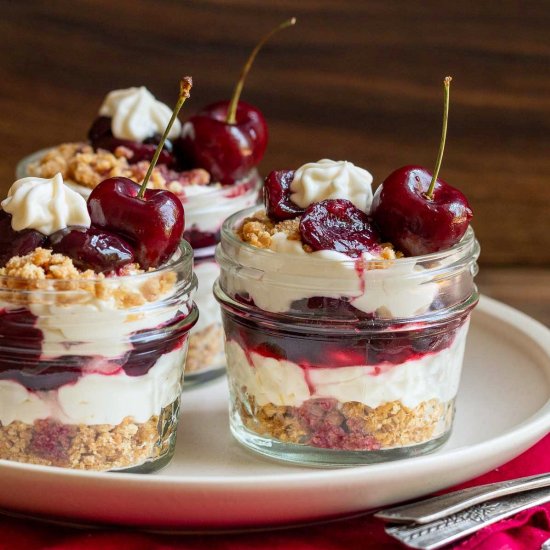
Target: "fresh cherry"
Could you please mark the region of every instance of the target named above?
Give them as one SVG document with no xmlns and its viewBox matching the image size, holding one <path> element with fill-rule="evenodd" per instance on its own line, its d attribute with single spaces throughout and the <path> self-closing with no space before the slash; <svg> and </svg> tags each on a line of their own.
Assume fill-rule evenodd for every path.
<svg viewBox="0 0 550 550">
<path fill-rule="evenodd" d="M 230 185 L 243 178 L 253 167 L 257 166 L 265 153 L 268 137 L 268 131 L 265 119 L 257 108 L 240 101 L 243 85 L 250 69 L 260 49 L 278 31 L 295 24 L 296 20 L 293 18 L 280 25 L 262 38 L 251 53 L 244 66 L 230 101 L 221 101 L 208 106 L 184 123 L 181 137 L 176 144 L 176 153 L 180 153 L 182 164 L 205 168 L 210 173 L 214 181 L 218 181 L 225 185 Z"/>
<path fill-rule="evenodd" d="M 103 181 L 94 189 L 88 199 L 88 208 L 92 222 L 95 226 L 123 236 L 133 246 L 136 261 L 145 269 L 161 265 L 169 259 L 176 251 L 182 238 L 184 226 L 184 211 L 180 200 L 170 191 L 145 189 L 143 198 L 139 196 L 140 186 L 128 178 L 114 177 Z"/>
<path fill-rule="evenodd" d="M 134 250 L 136 259 L 144 269 L 160 266 L 174 254 L 179 246 L 184 230 L 184 211 L 181 202 L 176 195 L 168 191 L 147 189 L 147 185 L 169 132 L 183 104 L 188 97 L 192 84 L 192 77 L 184 77 L 180 84 L 180 94 L 170 120 L 160 141 L 141 186 L 124 177 L 114 177 L 103 181 L 93 190 L 88 199 L 88 208 L 93 225 L 112 231 L 128 239 Z"/>
<path fill-rule="evenodd" d="M 113 152 L 119 147 L 124 147 L 132 152 L 132 156 L 128 160 L 132 165 L 141 161 L 151 161 L 154 156 L 157 145 L 159 141 L 158 136 L 153 136 L 141 142 L 124 139 L 120 139 L 113 136 L 111 128 L 111 117 L 100 116 L 95 119 L 88 133 L 88 137 L 92 146 L 96 149 L 104 149 Z M 164 149 L 159 156 L 158 163 L 173 166 L 175 163 L 175 158 L 171 153 L 172 145 L 167 139 Z"/>
<path fill-rule="evenodd" d="M 54 252 L 63 254 L 71 258 L 76 267 L 83 270 L 91 269 L 98 273 L 116 271 L 125 265 L 134 262 L 134 254 L 130 245 L 119 236 L 93 226 L 89 228 L 79 227 L 69 227 L 52 234 L 49 239 L 52 248 Z"/>
<path fill-rule="evenodd" d="M 327 199 L 311 205 L 307 208 L 300 221 L 300 232 L 303 242 L 308 245 L 314 250 L 332 250 L 346 254 L 352 257 L 358 257 L 361 253 L 375 251 L 380 246 L 380 238 L 370 221 L 366 213 L 357 208 L 352 202 L 346 199 Z"/>
<path fill-rule="evenodd" d="M 267 215 L 272 219 L 280 221 L 287 219 L 291 219 L 303 214 L 304 210 L 296 205 L 290 198 L 290 186 L 294 178 L 295 170 L 274 170 L 265 178 L 264 189 L 264 201 Z"/>
<path fill-rule="evenodd" d="M 444 82 L 445 102 L 442 136 L 434 174 L 419 166 L 405 166 L 395 171 L 387 177 L 375 193 L 371 210 L 371 214 L 384 239 L 388 240 L 404 253 L 413 256 L 426 254 L 450 248 L 462 238 L 467 229 L 473 214 L 466 198 L 460 191 L 438 178 L 442 160 L 446 136 L 449 102 L 449 90 L 451 78 L 447 77 Z"/>
<path fill-rule="evenodd" d="M 43 246 L 47 240 L 47 236 L 33 229 L 26 229 L 22 231 L 14 231 L 11 225 L 12 215 L 0 209 L 0 267 L 4 267 L 10 258 L 17 256 L 22 256 L 28 254 L 38 247 Z"/>
</svg>

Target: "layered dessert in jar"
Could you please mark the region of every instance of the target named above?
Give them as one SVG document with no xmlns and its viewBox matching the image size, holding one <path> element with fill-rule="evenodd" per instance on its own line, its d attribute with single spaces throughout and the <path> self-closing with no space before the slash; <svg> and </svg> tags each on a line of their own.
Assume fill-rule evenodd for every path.
<svg viewBox="0 0 550 550">
<path fill-rule="evenodd" d="M 192 332 L 189 344 L 190 349 L 186 380 L 187 385 L 203 382 L 225 373 L 220 310 L 212 293 L 215 245 L 219 242 L 221 225 L 229 215 L 257 203 L 261 180 L 256 169 L 264 155 L 268 140 L 268 129 L 264 116 L 258 108 L 240 100 L 243 83 L 261 46 L 278 30 L 294 23 L 286 22 L 261 40 L 246 63 L 231 100 L 220 101 L 206 106 L 183 122 L 175 121 L 149 180 L 148 189 L 169 190 L 178 196 L 185 208 L 187 225 L 183 236 L 195 250 L 195 257 L 209 263 L 195 266 L 200 290 L 196 299 L 200 311 L 211 311 L 210 324 L 200 323 Z M 111 91 L 105 98 L 90 128 L 87 141 L 63 144 L 27 157 L 18 165 L 17 176 L 21 178 L 30 175 L 49 179 L 60 172 L 68 185 L 86 198 L 101 181 L 108 177 L 127 177 L 140 184 L 148 170 L 162 132 L 171 116 L 171 109 L 160 101 L 146 88 L 142 86 Z"/>
<path fill-rule="evenodd" d="M 181 239 L 184 226 L 184 209 L 176 196 L 166 191 L 146 190 L 127 178 L 106 179 L 94 189 L 88 201 L 64 184 L 61 173 L 50 179 L 28 177 L 16 181 L 1 204 L 0 217 L 0 459 L 77 469 L 151 471 L 166 465 L 174 450 L 188 334 L 199 316 L 191 298 L 196 287 L 191 246 Z"/>
<path fill-rule="evenodd" d="M 392 173 L 372 195 L 370 173 L 348 162 L 324 160 L 297 168 L 272 172 L 265 180 L 265 210 L 250 209 L 232 216 L 224 225 L 217 255 L 222 270 L 215 291 L 222 307 L 231 398 L 231 429 L 237 440 L 249 448 L 271 457 L 316 465 L 349 465 L 413 456 L 433 450 L 447 440 L 451 430 L 470 314 L 479 297 L 473 280 L 479 248 L 469 223 L 472 214 L 465 195 L 419 166 L 407 166 Z"/>
</svg>

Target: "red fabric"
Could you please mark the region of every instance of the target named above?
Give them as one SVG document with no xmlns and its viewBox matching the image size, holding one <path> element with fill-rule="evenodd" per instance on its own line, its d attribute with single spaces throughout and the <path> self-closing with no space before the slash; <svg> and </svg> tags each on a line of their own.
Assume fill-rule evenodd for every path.
<svg viewBox="0 0 550 550">
<path fill-rule="evenodd" d="M 176 536 L 154 535 L 125 530 L 81 530 L 0 516 L 0 550 L 195 550 L 332 550 L 399 549 L 403 547 L 384 533 L 382 522 L 368 516 L 314 526 L 267 532 L 246 534 L 201 536 Z M 482 530 L 454 547 L 458 550 L 539 550 L 543 542 L 550 538 L 550 504 L 529 510 Z M 550 472 L 550 434 L 524 454 L 505 465 L 460 486 L 465 487 L 539 473 Z"/>
</svg>

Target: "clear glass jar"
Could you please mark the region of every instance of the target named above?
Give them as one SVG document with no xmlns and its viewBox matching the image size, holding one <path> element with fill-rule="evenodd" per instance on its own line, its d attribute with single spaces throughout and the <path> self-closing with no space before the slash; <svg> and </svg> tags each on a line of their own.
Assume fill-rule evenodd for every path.
<svg viewBox="0 0 550 550">
<path fill-rule="evenodd" d="M 241 241 L 234 231 L 255 210 L 250 208 L 227 219 L 216 255 L 222 271 L 214 292 L 222 307 L 231 402 L 231 431 L 238 441 L 250 449 L 273 458 L 319 466 L 343 466 L 385 461 L 427 453 L 441 446 L 450 436 L 470 314 L 479 299 L 474 280 L 479 247 L 471 227 L 461 242 L 449 250 L 420 257 L 370 261 L 286 254 L 257 248 Z"/>
<path fill-rule="evenodd" d="M 195 269 L 199 286 L 195 300 L 201 314 L 199 322 L 190 335 L 188 358 L 186 368 L 185 387 L 189 388 L 221 376 L 225 373 L 225 357 L 223 353 L 223 336 L 221 316 L 217 302 L 212 294 L 212 286 L 219 273 L 214 257 L 215 247 L 219 241 L 222 222 L 232 214 L 257 203 L 262 180 L 254 168 L 247 177 L 230 186 L 223 186 L 216 184 L 205 186 L 199 185 L 187 187 L 187 195 L 179 194 L 185 209 L 186 228 L 184 237 L 194 249 L 196 258 Z M 16 178 L 28 177 L 29 165 L 37 162 L 51 150 L 43 149 L 21 160 L 16 169 Z M 64 182 L 87 199 L 91 192 L 90 188 L 68 181 Z"/>
<path fill-rule="evenodd" d="M 174 451 L 188 335 L 199 315 L 191 297 L 197 285 L 192 269 L 193 255 L 190 245 L 184 243 L 174 259 L 158 270 L 124 276 L 88 279 L 21 278 L 13 276 L 0 275 L 0 459 L 77 469 L 146 472 L 155 471 L 169 463 Z"/>
</svg>

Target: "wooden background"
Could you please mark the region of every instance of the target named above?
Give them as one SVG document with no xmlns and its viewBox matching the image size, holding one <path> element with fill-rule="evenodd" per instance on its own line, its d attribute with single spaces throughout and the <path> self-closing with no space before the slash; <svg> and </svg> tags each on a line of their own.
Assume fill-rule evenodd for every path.
<svg viewBox="0 0 550 550">
<path fill-rule="evenodd" d="M 195 84 L 191 100 L 184 108 L 183 117 L 211 101 L 228 97 L 246 56 L 257 39 L 272 26 L 293 15 L 298 16 L 298 26 L 282 32 L 261 53 L 245 88 L 244 99 L 262 108 L 270 124 L 271 140 L 262 168 L 265 173 L 275 167 L 292 167 L 324 157 L 350 160 L 371 170 L 378 184 L 396 167 L 411 163 L 433 167 L 440 135 L 442 100 L 441 81 L 446 74 L 454 76 L 447 148 L 441 176 L 467 194 L 475 212 L 474 226 L 482 245 L 482 268 L 515 268 L 501 276 L 487 270 L 483 276 L 509 289 L 504 294 L 518 291 L 513 275 L 529 268 L 529 277 L 536 277 L 531 307 L 541 309 L 540 294 L 549 292 L 550 238 L 550 2 L 447 0 L 412 2 L 408 0 L 229 0 L 177 1 L 173 0 L 15 1 L 1 0 L 0 35 L 0 187 L 3 192 L 11 185 L 16 161 L 30 152 L 59 142 L 83 138 L 106 92 L 112 89 L 144 84 L 169 105 L 174 102 L 180 75 L 192 74 Z"/>
</svg>

